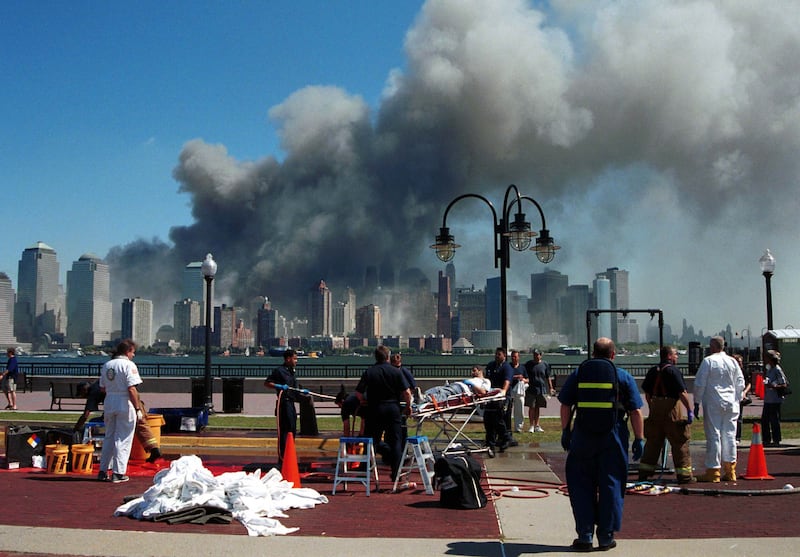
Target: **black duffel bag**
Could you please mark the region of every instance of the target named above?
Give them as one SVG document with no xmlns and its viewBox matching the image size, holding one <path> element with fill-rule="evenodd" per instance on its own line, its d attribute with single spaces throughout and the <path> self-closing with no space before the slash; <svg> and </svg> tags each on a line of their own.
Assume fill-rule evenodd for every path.
<svg viewBox="0 0 800 557">
<path fill-rule="evenodd" d="M 441 456 L 434 462 L 434 481 L 436 486 L 440 491 L 440 503 L 443 507 L 457 509 L 477 509 L 485 507 L 487 503 L 487 498 L 480 485 L 481 467 L 480 463 L 471 457 L 464 455 L 457 456 Z"/>
</svg>

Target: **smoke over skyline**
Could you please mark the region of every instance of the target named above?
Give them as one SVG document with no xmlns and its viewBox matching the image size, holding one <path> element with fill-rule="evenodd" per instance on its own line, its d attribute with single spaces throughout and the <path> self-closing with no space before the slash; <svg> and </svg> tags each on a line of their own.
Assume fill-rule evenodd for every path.
<svg viewBox="0 0 800 557">
<path fill-rule="evenodd" d="M 172 175 L 190 202 L 194 224 L 172 227 L 169 239 L 138 240 L 109 251 L 116 299 L 135 292 L 169 313 L 178 296 L 182 267 L 212 252 L 219 265 L 216 301 L 244 305 L 255 295 L 267 295 L 287 318 L 304 311 L 306 291 L 322 278 L 336 292 L 363 284 L 365 267 L 391 260 L 396 270 L 420 267 L 433 282 L 440 265 L 430 248 L 448 202 L 462 193 L 482 193 L 498 207 L 504 189 L 512 182 L 542 205 L 550 231 L 562 249 L 548 267 L 529 254 L 512 253 L 509 287 L 530 295 L 530 274 L 550 268 L 570 275 L 570 283 L 591 283 L 595 273 L 613 265 L 631 271 L 631 306 L 664 308 L 666 321 L 678 331 L 682 317 L 708 334 L 730 323 L 736 331 L 752 325 L 755 337 L 764 320 L 763 282 L 756 260 L 768 246 L 780 261 L 773 287 L 777 327 L 793 321 L 800 301 L 788 278 L 800 272 L 795 250 L 800 138 L 800 39 L 792 22 L 800 20 L 800 5 L 790 2 L 553 1 L 544 12 L 521 0 L 432 0 L 426 3 L 405 39 L 406 67 L 388 71 L 383 98 L 374 110 L 359 95 L 331 85 L 308 85 L 268 110 L 278 129 L 285 158 L 266 153 L 260 160 L 236 160 L 223 145 L 190 138 L 183 147 Z M 459 284 L 483 286 L 486 277 L 494 276 L 490 212 L 478 202 L 461 202 L 447 220 L 461 248 L 454 259 Z M 534 230 L 542 227 L 535 209 L 525 208 Z"/>
</svg>

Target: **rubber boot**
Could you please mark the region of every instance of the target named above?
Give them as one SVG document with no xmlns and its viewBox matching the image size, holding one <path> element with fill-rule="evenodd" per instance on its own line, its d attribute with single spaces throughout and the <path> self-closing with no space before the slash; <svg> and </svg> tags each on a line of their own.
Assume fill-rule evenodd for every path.
<svg viewBox="0 0 800 557">
<path fill-rule="evenodd" d="M 697 480 L 701 482 L 719 483 L 721 480 L 720 468 L 708 468 L 703 475 L 697 476 Z"/>
<path fill-rule="evenodd" d="M 723 462 L 723 471 L 721 477 L 722 481 L 730 481 L 734 482 L 737 481 L 736 470 L 736 462 Z"/>
</svg>

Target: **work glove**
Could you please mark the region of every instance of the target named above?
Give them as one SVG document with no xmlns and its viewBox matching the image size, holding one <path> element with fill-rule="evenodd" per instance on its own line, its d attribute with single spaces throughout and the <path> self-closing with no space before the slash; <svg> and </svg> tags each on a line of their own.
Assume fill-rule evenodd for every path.
<svg viewBox="0 0 800 557">
<path fill-rule="evenodd" d="M 643 455 L 645 444 L 645 439 L 635 439 L 633 442 L 631 447 L 633 460 L 636 461 L 640 460 Z"/>
<path fill-rule="evenodd" d="M 310 394 L 310 390 L 308 389 L 302 389 L 301 393 L 305 395 L 309 395 Z"/>
<path fill-rule="evenodd" d="M 566 451 L 569 451 L 571 440 L 571 431 L 568 426 L 567 428 L 562 428 L 561 443 L 562 448 Z"/>
<path fill-rule="evenodd" d="M 136 412 L 138 422 L 139 421 L 142 421 L 144 417 L 143 413 L 141 410 L 137 410 L 137 414 Z"/>
<path fill-rule="evenodd" d="M 689 413 L 688 411 L 687 424 L 692 424 L 694 420 L 694 414 L 690 409 Z"/>
<path fill-rule="evenodd" d="M 284 384 L 275 384 L 275 388 L 278 390 L 288 390 L 288 385 Z"/>
</svg>

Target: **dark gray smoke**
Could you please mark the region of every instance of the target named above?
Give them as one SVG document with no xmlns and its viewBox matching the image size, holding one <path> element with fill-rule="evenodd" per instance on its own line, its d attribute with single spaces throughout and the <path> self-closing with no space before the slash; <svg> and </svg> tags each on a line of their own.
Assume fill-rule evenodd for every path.
<svg viewBox="0 0 800 557">
<path fill-rule="evenodd" d="M 172 228 L 169 246 L 157 240 L 115 248 L 110 254 L 117 293 L 138 292 L 172 308 L 182 267 L 211 251 L 220 265 L 218 290 L 228 302 L 240 303 L 265 293 L 284 314 L 304 313 L 306 291 L 322 278 L 336 291 L 363 283 L 365 267 L 391 261 L 397 271 L 420 265 L 433 279 L 439 266 L 430 249 L 448 201 L 465 192 L 483 193 L 498 205 L 505 187 L 513 182 L 543 205 L 551 232 L 563 247 L 551 267 L 569 274 L 571 283 L 590 283 L 595 273 L 612 265 L 631 270 L 632 306 L 660 307 L 675 328 L 683 317 L 700 328 L 761 328 L 764 286 L 756 261 L 764 248 L 771 247 L 781 266 L 773 284 L 778 325 L 791 322 L 799 300 L 785 277 L 798 275 L 800 263 L 794 261 L 800 150 L 800 8 L 796 2 L 630 1 L 581 2 L 553 1 L 544 12 L 523 0 L 430 0 L 406 36 L 407 70 L 390 72 L 383 99 L 374 115 L 362 99 L 335 87 L 311 86 L 296 92 L 268 113 L 279 128 L 285 160 L 239 161 L 229 156 L 225 148 L 196 139 L 185 144 L 173 176 L 191 200 L 194 225 Z M 476 202 L 463 202 L 447 221 L 462 246 L 455 260 L 459 283 L 482 286 L 486 276 L 493 276 L 489 211 Z M 529 295 L 529 274 L 544 270 L 532 254 L 512 254 L 511 286 Z M 531 205 L 526 210 L 535 230 L 542 225 Z"/>
</svg>

